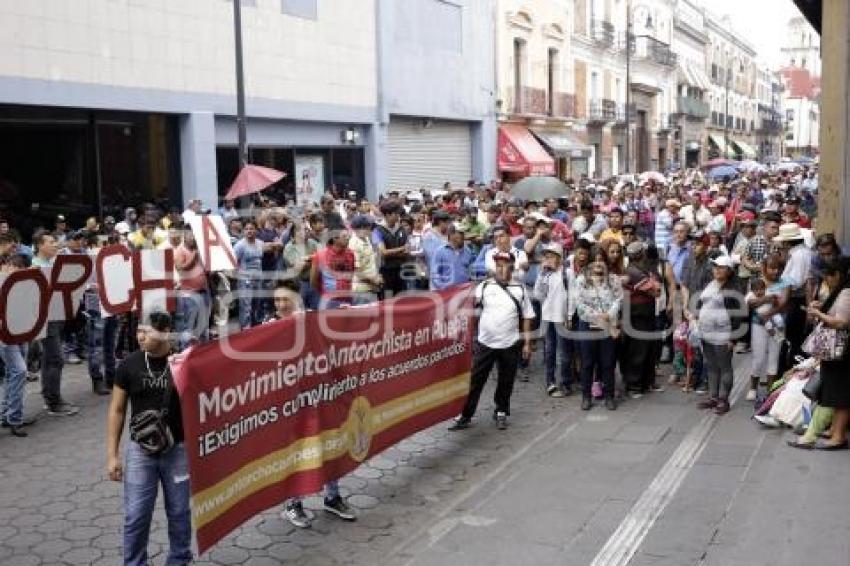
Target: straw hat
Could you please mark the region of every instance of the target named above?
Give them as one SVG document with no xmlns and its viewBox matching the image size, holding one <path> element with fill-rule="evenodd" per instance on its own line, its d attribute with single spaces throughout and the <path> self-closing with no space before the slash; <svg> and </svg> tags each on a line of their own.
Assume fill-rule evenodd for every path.
<svg viewBox="0 0 850 566">
<path fill-rule="evenodd" d="M 778 235 L 772 239 L 775 242 L 782 242 L 800 240 L 804 239 L 804 235 L 801 230 L 799 225 L 796 223 L 787 223 L 780 226 Z"/>
</svg>

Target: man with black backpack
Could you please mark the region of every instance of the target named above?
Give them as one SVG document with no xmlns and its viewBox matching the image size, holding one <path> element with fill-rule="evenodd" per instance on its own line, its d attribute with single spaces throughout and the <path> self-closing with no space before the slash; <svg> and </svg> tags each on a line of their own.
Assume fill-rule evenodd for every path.
<svg viewBox="0 0 850 566">
<path fill-rule="evenodd" d="M 521 283 L 512 282 L 515 258 L 512 253 L 498 252 L 493 256 L 495 268 L 494 276 L 480 283 L 475 290 L 474 303 L 479 312 L 477 340 L 474 345 L 471 375 L 470 392 L 462 412 L 453 422 L 448 430 L 461 430 L 469 427 L 490 372 L 495 364 L 498 378 L 494 399 L 495 404 L 494 419 L 499 430 L 507 429 L 507 419 L 510 414 L 510 399 L 520 356 L 527 360 L 531 354 L 531 322 L 535 315 L 529 296 Z"/>
</svg>

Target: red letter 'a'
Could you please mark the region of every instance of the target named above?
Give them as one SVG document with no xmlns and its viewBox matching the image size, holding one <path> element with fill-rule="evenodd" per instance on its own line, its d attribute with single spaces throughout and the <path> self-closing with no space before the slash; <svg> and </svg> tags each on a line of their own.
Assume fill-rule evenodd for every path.
<svg viewBox="0 0 850 566">
<path fill-rule="evenodd" d="M 11 273 L 7 276 L 0 287 L 0 343 L 11 345 L 28 343 L 36 338 L 47 320 L 50 291 L 47 280 L 40 269 L 26 269 Z M 32 280 L 38 286 L 39 298 L 34 307 L 39 310 L 33 327 L 25 332 L 17 334 L 12 334 L 7 323 L 8 299 L 9 294 L 15 285 L 26 280 Z"/>
<path fill-rule="evenodd" d="M 60 293 L 62 297 L 65 316 L 64 320 L 69 321 L 73 320 L 76 315 L 77 306 L 73 300 L 73 292 L 83 285 L 90 277 L 92 270 L 92 262 L 88 255 L 70 254 L 61 254 L 56 257 L 52 268 L 50 286 L 53 293 Z M 83 267 L 83 272 L 81 276 L 71 281 L 61 281 L 60 278 L 65 265 L 79 265 Z"/>
<path fill-rule="evenodd" d="M 207 215 L 203 215 L 201 219 L 202 235 L 202 239 L 200 247 L 202 254 L 201 259 L 206 271 L 211 271 L 211 248 L 216 247 L 222 250 L 231 265 L 225 269 L 237 269 L 237 262 L 229 247 L 223 244 L 224 240 L 224 236 L 220 233 Z"/>
</svg>

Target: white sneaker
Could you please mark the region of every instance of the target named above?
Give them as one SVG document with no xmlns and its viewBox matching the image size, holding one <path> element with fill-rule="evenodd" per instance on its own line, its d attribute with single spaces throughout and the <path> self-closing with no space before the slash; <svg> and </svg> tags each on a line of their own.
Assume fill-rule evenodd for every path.
<svg viewBox="0 0 850 566">
<path fill-rule="evenodd" d="M 746 395 L 746 401 L 751 401 L 749 402 L 755 401 L 755 400 L 757 396 L 757 390 L 755 389 L 749 389 Z"/>
<path fill-rule="evenodd" d="M 768 415 L 757 415 L 752 417 L 758 422 L 764 426 L 770 428 L 779 428 L 781 425 L 781 423 L 773 417 Z"/>
</svg>

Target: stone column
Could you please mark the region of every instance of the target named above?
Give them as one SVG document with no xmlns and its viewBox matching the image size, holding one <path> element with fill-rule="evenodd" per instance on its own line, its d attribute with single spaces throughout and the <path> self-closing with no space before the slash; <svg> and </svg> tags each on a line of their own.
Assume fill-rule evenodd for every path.
<svg viewBox="0 0 850 566">
<path fill-rule="evenodd" d="M 218 185 L 216 155 L 215 124 L 215 115 L 211 112 L 194 112 L 180 117 L 180 150 L 183 206 L 192 198 L 201 198 L 204 208 L 218 209 Z"/>
<path fill-rule="evenodd" d="M 850 201 L 847 197 L 847 190 L 850 184 L 850 97 L 850 3 L 844 0 L 824 0 L 822 6 L 823 10 L 821 38 L 822 70 L 820 141 L 820 163 L 818 205 L 818 215 L 815 222 L 818 233 L 833 232 L 840 243 L 846 247 L 850 242 Z"/>
</svg>

